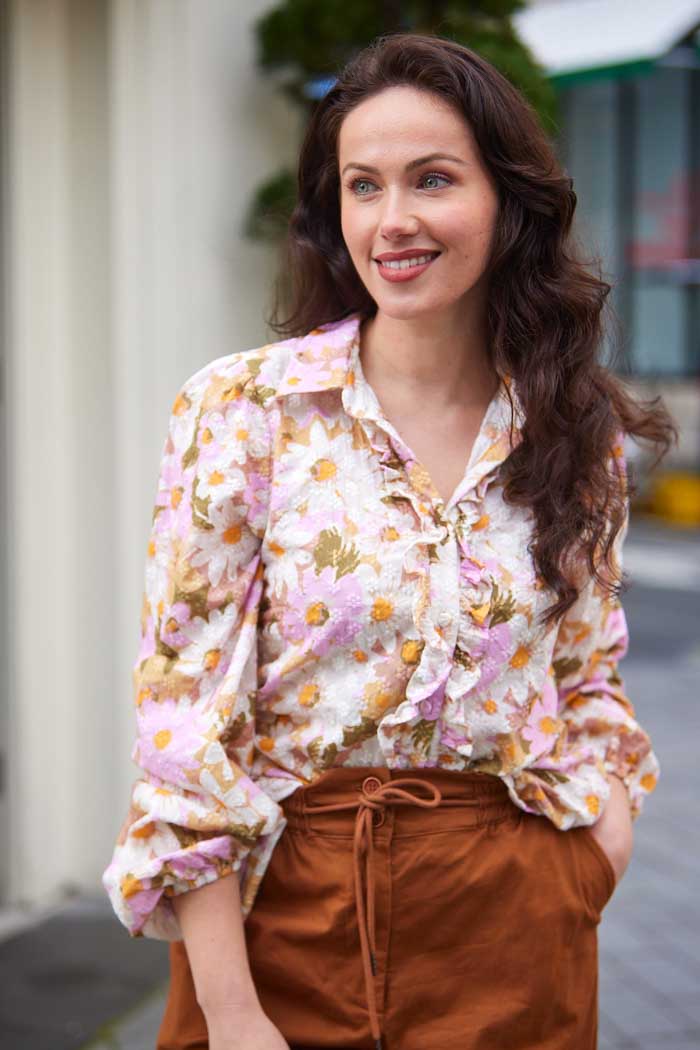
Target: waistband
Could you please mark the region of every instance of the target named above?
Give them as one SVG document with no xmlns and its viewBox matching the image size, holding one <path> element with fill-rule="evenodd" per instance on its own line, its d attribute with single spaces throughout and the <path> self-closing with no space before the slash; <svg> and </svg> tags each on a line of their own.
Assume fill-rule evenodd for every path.
<svg viewBox="0 0 700 1050">
<path fill-rule="evenodd" d="M 438 769 L 399 770 L 376 766 L 334 767 L 325 771 L 312 784 L 301 787 L 281 802 L 289 828 L 322 834 L 353 837 L 354 809 L 361 804 L 374 811 L 372 827 L 379 828 L 386 822 L 386 791 L 380 791 L 378 798 L 371 798 L 379 788 L 391 787 L 396 781 L 408 778 L 414 782 L 411 792 L 419 797 L 409 804 L 398 802 L 392 804 L 393 835 L 430 833 L 455 827 L 477 826 L 485 822 L 496 822 L 512 814 L 515 808 L 505 783 L 495 775 L 477 772 L 460 772 Z M 433 804 L 421 806 L 420 799 L 431 799 L 437 790 L 440 798 L 439 808 Z M 364 784 L 368 779 L 370 783 L 369 792 Z"/>
<path fill-rule="evenodd" d="M 313 783 L 299 789 L 281 803 L 290 828 L 352 837 L 356 908 L 370 1024 L 376 1050 L 383 1050 L 373 978 L 376 974 L 375 895 L 373 860 L 374 833 L 381 835 L 389 807 L 392 813 L 392 835 L 424 834 L 445 828 L 495 823 L 518 812 L 503 781 L 495 775 L 473 772 L 458 772 L 439 769 L 398 770 L 384 767 L 367 766 L 363 767 L 334 767 L 326 771 Z"/>
</svg>

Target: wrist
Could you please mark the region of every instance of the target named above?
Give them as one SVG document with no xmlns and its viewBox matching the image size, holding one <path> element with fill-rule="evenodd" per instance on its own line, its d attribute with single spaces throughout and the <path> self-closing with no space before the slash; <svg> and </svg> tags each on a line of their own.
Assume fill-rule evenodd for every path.
<svg viewBox="0 0 700 1050">
<path fill-rule="evenodd" d="M 234 997 L 229 997 L 222 999 L 216 997 L 207 999 L 198 1003 L 209 1025 L 221 1022 L 230 1023 L 242 1017 L 256 1015 L 263 1011 L 255 989 L 253 987 L 250 991 L 237 993 Z"/>
<path fill-rule="evenodd" d="M 610 772 L 608 777 L 611 787 L 611 797 L 619 799 L 621 805 L 624 801 L 631 818 L 631 810 L 629 792 L 624 780 L 618 774 Z"/>
<path fill-rule="evenodd" d="M 611 790 L 609 799 L 600 818 L 608 828 L 614 829 L 615 838 L 621 848 L 627 850 L 631 848 L 633 832 L 633 825 L 628 790 L 621 778 L 614 774 L 609 774 Z"/>
</svg>

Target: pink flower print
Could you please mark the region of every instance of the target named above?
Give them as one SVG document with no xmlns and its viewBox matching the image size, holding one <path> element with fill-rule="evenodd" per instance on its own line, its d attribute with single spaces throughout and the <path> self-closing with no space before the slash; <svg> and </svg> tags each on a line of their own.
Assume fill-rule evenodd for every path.
<svg viewBox="0 0 700 1050">
<path fill-rule="evenodd" d="M 318 576 L 313 568 L 303 572 L 298 590 L 289 594 L 287 610 L 281 621 L 281 634 L 294 643 L 308 642 L 313 653 L 320 656 L 326 653 L 335 645 L 343 646 L 349 644 L 361 630 L 364 608 L 361 585 L 353 575 L 345 575 L 336 580 L 335 568 L 327 565 Z"/>
<path fill-rule="evenodd" d="M 469 651 L 471 656 L 480 669 L 479 689 L 489 686 L 508 667 L 508 663 L 511 653 L 511 629 L 509 623 L 497 623 L 494 627 L 483 626 L 475 628 L 480 637 L 476 642 L 470 644 Z"/>
<path fill-rule="evenodd" d="M 202 471 L 208 469 L 209 464 L 221 459 L 222 453 L 225 446 L 228 433 L 223 415 L 219 412 L 209 414 L 200 425 L 197 436 L 198 444 L 197 470 Z"/>
<path fill-rule="evenodd" d="M 620 660 L 627 654 L 629 643 L 628 627 L 624 608 L 620 605 L 612 608 L 607 617 L 606 632 L 613 641 L 615 647 L 612 655 L 616 660 Z"/>
<path fill-rule="evenodd" d="M 188 644 L 189 640 L 183 629 L 189 622 L 191 618 L 191 608 L 185 601 L 180 601 L 167 608 L 159 627 L 159 636 L 163 643 L 175 650 L 179 650 Z"/>
<path fill-rule="evenodd" d="M 161 468 L 158 494 L 155 503 L 157 510 L 152 525 L 152 531 L 149 544 L 163 535 L 168 540 L 172 534 L 182 535 L 189 519 L 189 501 L 187 497 L 188 483 L 175 456 L 164 458 Z"/>
<path fill-rule="evenodd" d="M 251 522 L 264 522 L 267 511 L 267 505 L 269 485 L 269 479 L 257 472 L 251 471 L 247 477 L 247 483 L 242 495 L 242 500 L 248 509 L 248 517 Z"/>
<path fill-rule="evenodd" d="M 555 738 L 561 733 L 561 722 L 557 716 L 558 694 L 551 672 L 546 678 L 541 695 L 537 697 L 532 705 L 526 722 L 521 731 L 522 737 L 530 742 L 530 751 L 539 755 L 547 754 L 551 751 Z"/>
<path fill-rule="evenodd" d="M 482 566 L 484 574 L 496 578 L 502 569 L 502 563 L 497 557 L 484 555 L 479 561 Z"/>
<path fill-rule="evenodd" d="M 145 699 L 137 709 L 137 718 L 139 738 L 137 743 L 138 763 L 151 774 L 170 784 L 192 790 L 192 785 L 185 775 L 186 771 L 196 769 L 199 763 L 194 754 L 206 743 L 205 735 L 211 724 L 211 716 L 184 701 L 168 698 L 161 701 Z"/>
<path fill-rule="evenodd" d="M 331 362 L 324 360 L 310 360 L 303 358 L 297 357 L 292 368 L 291 372 L 287 377 L 287 381 L 291 390 L 297 384 L 304 389 L 310 386 L 315 386 L 319 381 L 320 377 L 325 375 L 331 369 Z"/>
<path fill-rule="evenodd" d="M 137 656 L 134 666 L 134 669 L 138 668 L 143 661 L 154 655 L 156 649 L 155 640 L 155 619 L 150 611 L 145 620 L 141 631 Z"/>
<path fill-rule="evenodd" d="M 176 510 L 180 502 L 180 495 L 176 490 L 184 488 L 184 475 L 181 463 L 178 457 L 173 455 L 163 457 L 160 473 L 160 490 L 157 502 L 159 506 L 171 511 Z"/>
<path fill-rule="evenodd" d="M 454 726 L 445 725 L 441 728 L 440 735 L 441 748 L 447 748 L 453 750 L 466 757 L 470 756 L 473 746 L 473 741 L 468 730 L 465 726 L 462 732 L 458 732 Z"/>
<path fill-rule="evenodd" d="M 231 840 L 229 836 L 222 835 L 208 840 L 204 840 L 198 843 L 196 849 L 189 849 L 169 859 L 169 866 L 173 874 L 180 879 L 194 879 L 202 872 L 208 871 L 214 867 L 213 858 L 231 860 Z"/>
<path fill-rule="evenodd" d="M 484 572 L 483 563 L 469 556 L 464 556 L 460 563 L 460 569 L 459 576 L 461 584 L 466 584 L 475 585 L 481 582 Z"/>
<path fill-rule="evenodd" d="M 163 893 L 163 887 L 159 885 L 155 889 L 148 888 L 132 894 L 128 899 L 129 911 L 134 930 L 141 930 L 147 919 L 151 917 L 154 910 Z M 142 884 L 149 883 L 149 879 L 141 879 Z M 119 870 L 115 864 L 115 870 Z"/>
<path fill-rule="evenodd" d="M 419 706 L 421 717 L 427 720 L 432 721 L 438 718 L 443 705 L 447 679 L 445 679 L 439 687 L 428 697 L 420 701 Z"/>
</svg>

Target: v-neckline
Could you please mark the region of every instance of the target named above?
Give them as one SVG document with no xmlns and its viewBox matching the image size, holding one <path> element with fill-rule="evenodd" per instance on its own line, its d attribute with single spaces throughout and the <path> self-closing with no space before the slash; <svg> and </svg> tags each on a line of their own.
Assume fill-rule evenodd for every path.
<svg viewBox="0 0 700 1050">
<path fill-rule="evenodd" d="M 417 456 L 386 415 L 377 398 L 382 418 L 376 421 L 388 429 L 392 441 L 396 438 L 400 444 L 397 450 L 403 459 L 410 463 L 409 477 L 419 471 L 425 481 L 425 486 L 432 501 L 445 516 L 459 500 L 474 463 L 477 446 L 481 443 L 487 422 L 501 393 L 503 383 L 499 382 L 498 389 L 491 399 L 484 412 L 462 473 L 448 500 L 445 500 L 439 491 L 426 466 Z"/>
<path fill-rule="evenodd" d="M 477 450 L 482 445 L 486 430 L 500 400 L 504 395 L 504 382 L 501 376 L 496 390 L 485 410 L 470 450 L 469 456 L 461 476 L 447 502 L 438 490 L 427 468 L 416 455 L 395 426 L 388 418 L 374 389 L 369 382 L 364 371 L 360 355 L 360 338 L 358 325 L 353 351 L 354 386 L 362 389 L 368 398 L 372 411 L 364 414 L 383 429 L 388 436 L 407 473 L 407 480 L 418 490 L 420 495 L 429 498 L 443 516 L 447 514 L 462 496 L 476 460 Z"/>
</svg>

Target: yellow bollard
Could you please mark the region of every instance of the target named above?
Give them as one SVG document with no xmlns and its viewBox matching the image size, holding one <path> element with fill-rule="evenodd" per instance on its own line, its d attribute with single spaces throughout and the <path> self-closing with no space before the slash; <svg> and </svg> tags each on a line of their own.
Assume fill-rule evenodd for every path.
<svg viewBox="0 0 700 1050">
<path fill-rule="evenodd" d="M 650 501 L 650 509 L 652 513 L 672 524 L 684 526 L 700 526 L 700 475 L 687 472 L 676 471 L 663 474 L 654 479 L 651 484 Z"/>
</svg>

